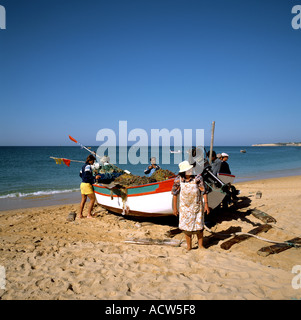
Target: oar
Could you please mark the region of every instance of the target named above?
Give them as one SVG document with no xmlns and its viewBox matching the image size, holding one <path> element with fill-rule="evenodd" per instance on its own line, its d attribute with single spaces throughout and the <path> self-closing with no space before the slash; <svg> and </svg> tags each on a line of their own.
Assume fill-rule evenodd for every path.
<svg viewBox="0 0 301 320">
<path fill-rule="evenodd" d="M 102 158 L 95 153 L 83 145 L 75 139 L 69 135 L 69 139 L 74 142 L 76 143 L 89 152 L 100 159 Z"/>
</svg>

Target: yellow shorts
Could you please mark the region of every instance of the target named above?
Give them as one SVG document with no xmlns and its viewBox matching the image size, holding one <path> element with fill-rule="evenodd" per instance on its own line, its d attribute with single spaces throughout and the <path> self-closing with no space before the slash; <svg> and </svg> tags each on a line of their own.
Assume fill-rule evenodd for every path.
<svg viewBox="0 0 301 320">
<path fill-rule="evenodd" d="M 80 186 L 81 191 L 81 195 L 82 194 L 86 195 L 94 193 L 92 185 L 89 183 L 84 183 L 82 182 Z"/>
</svg>

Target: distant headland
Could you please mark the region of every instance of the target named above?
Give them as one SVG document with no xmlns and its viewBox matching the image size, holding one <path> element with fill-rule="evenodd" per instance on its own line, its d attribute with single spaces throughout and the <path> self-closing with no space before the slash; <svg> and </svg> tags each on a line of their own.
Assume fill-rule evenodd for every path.
<svg viewBox="0 0 301 320">
<path fill-rule="evenodd" d="M 301 146 L 301 142 L 287 142 L 283 143 L 272 143 L 256 144 L 251 145 L 253 146 L 264 146 L 262 147 L 271 146 Z"/>
</svg>

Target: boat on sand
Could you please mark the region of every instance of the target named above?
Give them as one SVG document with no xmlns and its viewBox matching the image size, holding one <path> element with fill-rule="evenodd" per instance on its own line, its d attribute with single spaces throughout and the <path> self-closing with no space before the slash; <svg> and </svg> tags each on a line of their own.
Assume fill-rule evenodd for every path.
<svg viewBox="0 0 301 320">
<path fill-rule="evenodd" d="M 103 184 L 94 184 L 93 186 L 97 201 L 100 205 L 108 210 L 116 213 L 120 213 L 124 215 L 150 217 L 159 217 L 173 215 L 173 197 L 171 191 L 174 182 L 174 178 L 171 178 L 164 181 L 157 182 L 136 186 L 121 186 L 113 182 L 107 185 Z M 204 180 L 209 186 L 208 202 L 211 209 L 216 208 L 223 200 L 226 194 L 223 187 L 229 183 L 233 183 L 235 176 L 224 174 L 219 174 L 217 178 L 223 183 L 219 185 L 210 182 L 205 176 Z"/>
</svg>

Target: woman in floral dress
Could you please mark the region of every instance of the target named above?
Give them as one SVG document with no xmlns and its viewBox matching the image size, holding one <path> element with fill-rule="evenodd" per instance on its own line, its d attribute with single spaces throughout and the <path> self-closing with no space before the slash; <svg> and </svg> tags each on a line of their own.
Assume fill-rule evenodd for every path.
<svg viewBox="0 0 301 320">
<path fill-rule="evenodd" d="M 203 178 L 200 174 L 196 176 L 192 174 L 192 170 L 193 166 L 188 161 L 184 161 L 179 164 L 179 174 L 175 179 L 172 190 L 173 198 L 173 211 L 174 215 L 179 216 L 179 229 L 183 230 L 184 232 L 187 244 L 187 250 L 192 250 L 192 235 L 197 234 L 199 248 L 204 248 L 203 243 L 204 215 L 204 211 L 208 214 L 210 210 L 208 204 L 207 190 L 203 182 Z M 179 212 L 177 208 L 177 197 L 179 197 Z"/>
</svg>

